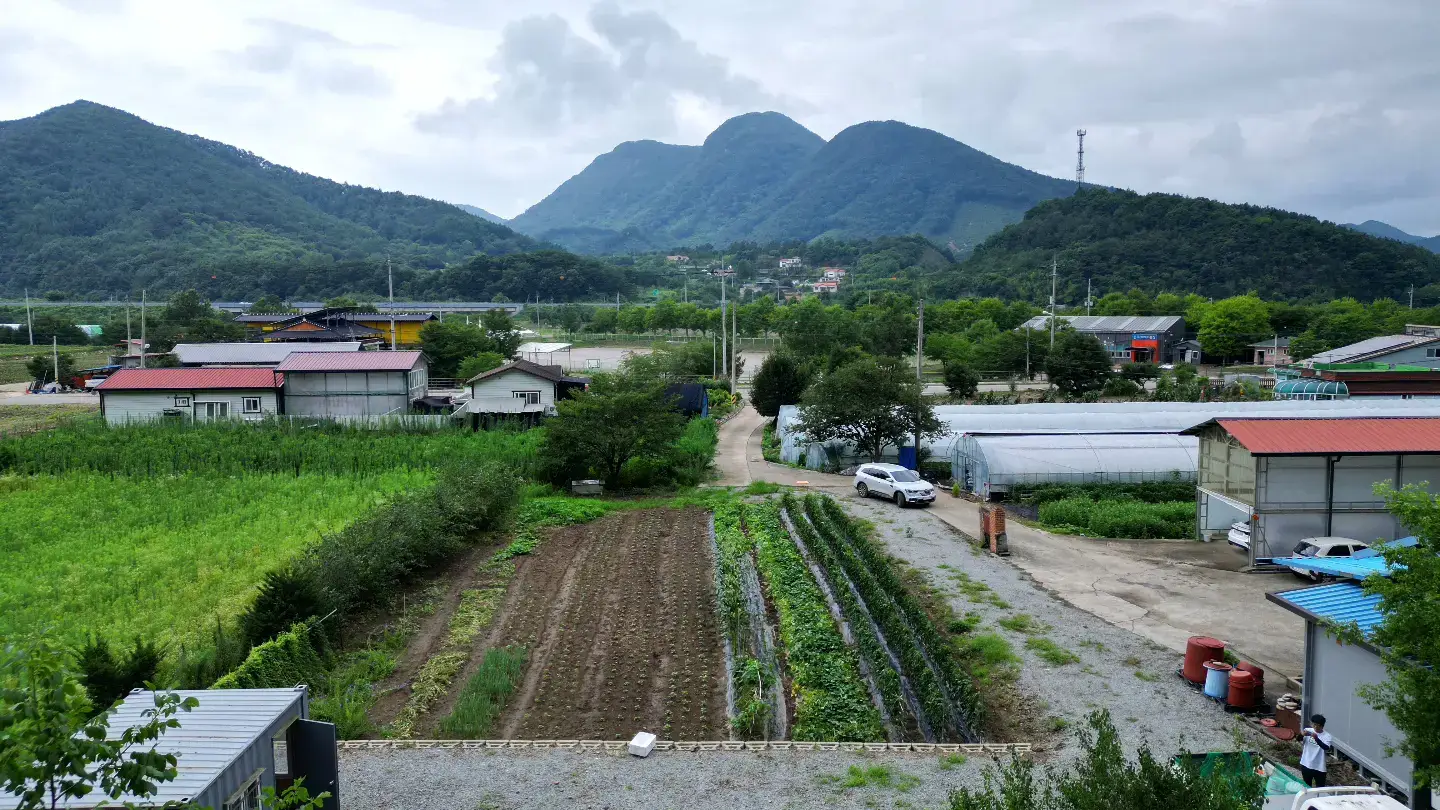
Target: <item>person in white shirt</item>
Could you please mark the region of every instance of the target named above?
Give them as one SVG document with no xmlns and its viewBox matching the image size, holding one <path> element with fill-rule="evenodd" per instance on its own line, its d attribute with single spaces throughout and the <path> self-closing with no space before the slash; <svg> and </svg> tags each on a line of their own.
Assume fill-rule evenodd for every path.
<svg viewBox="0 0 1440 810">
<path fill-rule="evenodd" d="M 1300 767 L 1302 778 L 1308 787 L 1323 787 L 1327 785 L 1326 758 L 1333 748 L 1333 738 L 1325 729 L 1326 718 L 1318 713 L 1311 716 L 1311 726 L 1302 730 L 1303 745 L 1300 760 Z"/>
</svg>

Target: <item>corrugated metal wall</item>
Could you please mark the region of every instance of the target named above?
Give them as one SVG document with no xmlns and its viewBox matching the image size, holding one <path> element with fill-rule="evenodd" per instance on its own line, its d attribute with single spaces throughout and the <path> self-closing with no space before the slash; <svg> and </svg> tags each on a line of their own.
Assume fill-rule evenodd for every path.
<svg viewBox="0 0 1440 810">
<path fill-rule="evenodd" d="M 1332 734 L 1342 752 L 1383 776 L 1393 785 L 1408 790 L 1413 768 L 1408 758 L 1388 756 L 1385 752 L 1386 740 L 1397 741 L 1402 737 L 1382 711 L 1373 708 L 1354 692 L 1360 685 L 1383 682 L 1386 674 L 1382 661 L 1375 653 L 1361 646 L 1341 644 L 1325 631 L 1310 621 L 1307 625 L 1307 659 L 1304 702 L 1307 724 L 1310 714 L 1321 713 L 1327 718 L 1326 730 Z"/>
</svg>

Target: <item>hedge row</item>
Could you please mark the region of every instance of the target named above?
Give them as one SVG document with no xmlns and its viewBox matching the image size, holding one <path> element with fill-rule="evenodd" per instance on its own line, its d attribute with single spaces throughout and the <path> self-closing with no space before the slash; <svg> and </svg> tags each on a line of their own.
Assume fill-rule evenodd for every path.
<svg viewBox="0 0 1440 810">
<path fill-rule="evenodd" d="M 298 623 L 271 640 L 254 647 L 241 665 L 214 683 L 212 689 L 284 688 L 306 683 L 313 688 L 325 681 L 327 671 L 328 649 L 324 636 L 315 630 L 313 623 Z"/>
<path fill-rule="evenodd" d="M 1110 538 L 1153 539 L 1181 539 L 1191 537 L 1195 531 L 1196 505 L 1193 500 L 1175 501 L 1160 503 L 1145 503 L 1134 500 L 1108 500 L 1094 501 L 1084 497 L 1072 497 L 1040 505 L 1039 520 L 1048 526 L 1060 528 L 1072 527 L 1088 535 Z"/>
<path fill-rule="evenodd" d="M 1147 503 L 1159 503 L 1195 499 L 1195 486 L 1193 481 L 1183 481 L 1178 479 L 1160 481 L 1071 484 L 1057 483 L 1017 484 L 1012 487 L 1008 497 L 1013 501 L 1040 504 L 1076 497 L 1083 497 L 1093 500 L 1116 500 L 1131 499 Z"/>
<path fill-rule="evenodd" d="M 851 575 L 893 645 L 899 646 L 897 653 L 908 670 L 907 655 L 918 655 L 923 651 L 938 672 L 929 669 L 928 665 L 915 668 L 919 672 L 930 671 L 937 675 L 948 703 L 958 709 L 963 726 L 957 728 L 946 711 L 947 725 L 963 740 L 972 742 L 978 739 L 977 730 L 984 726 L 984 704 L 972 680 L 955 659 L 951 646 L 935 627 L 921 605 L 907 590 L 883 552 L 876 547 L 833 500 L 827 497 L 812 496 L 807 508 L 818 505 L 812 514 L 823 534 L 828 529 L 838 548 L 850 554 L 841 554 L 842 561 L 848 560 L 856 572 Z M 922 673 L 916 687 L 927 714 L 940 710 L 933 694 L 927 699 Z M 892 618 L 876 605 L 892 604 L 899 615 Z M 905 629 L 914 634 L 913 646 L 907 651 L 904 645 Z M 874 583 L 862 586 L 860 580 Z M 896 627 L 893 636 L 890 629 Z"/>
</svg>

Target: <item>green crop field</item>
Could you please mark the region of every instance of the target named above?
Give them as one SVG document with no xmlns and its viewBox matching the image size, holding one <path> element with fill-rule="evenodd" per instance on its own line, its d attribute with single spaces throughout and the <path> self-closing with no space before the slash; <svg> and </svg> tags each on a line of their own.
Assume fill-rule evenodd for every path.
<svg viewBox="0 0 1440 810">
<path fill-rule="evenodd" d="M 147 478 L 76 472 L 58 476 L 0 477 L 0 633 L 0 637 L 48 629 L 73 641 L 92 631 L 120 641 L 142 637 L 172 644 L 204 636 L 217 620 L 229 621 L 246 606 L 262 576 L 316 540 L 321 532 L 335 531 L 371 509 L 389 494 L 428 485 L 433 475 L 427 471 L 398 470 L 363 476 L 255 475 L 240 477 L 188 475 Z"/>
</svg>

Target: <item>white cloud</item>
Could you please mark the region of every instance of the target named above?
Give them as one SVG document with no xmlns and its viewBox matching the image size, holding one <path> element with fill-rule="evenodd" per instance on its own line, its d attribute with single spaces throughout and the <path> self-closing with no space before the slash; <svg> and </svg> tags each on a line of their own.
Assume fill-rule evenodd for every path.
<svg viewBox="0 0 1440 810">
<path fill-rule="evenodd" d="M 1413 232 L 1440 233 L 1440 165 L 1433 157 L 1434 132 L 1440 131 L 1440 56 L 1434 46 L 1440 8 L 1433 0 L 1101 0 L 1018 0 L 997 4 L 907 0 L 881 4 L 850 0 L 734 0 L 726 4 L 657 0 L 537 0 L 519 5 L 490 0 L 254 0 L 241 4 L 207 0 L 36 0 L 8 10 L 0 36 L 0 118 L 21 117 L 81 96 L 123 107 L 159 123 L 236 144 L 281 163 L 334 178 L 471 203 L 512 216 L 621 140 L 651 138 L 696 144 L 728 115 L 778 108 L 827 138 L 850 123 L 891 117 L 936 129 L 1011 162 L 1061 177 L 1074 171 L 1074 130 L 1087 128 L 1087 177 L 1096 182 L 1280 206 L 1342 221 L 1380 218 Z"/>
</svg>

